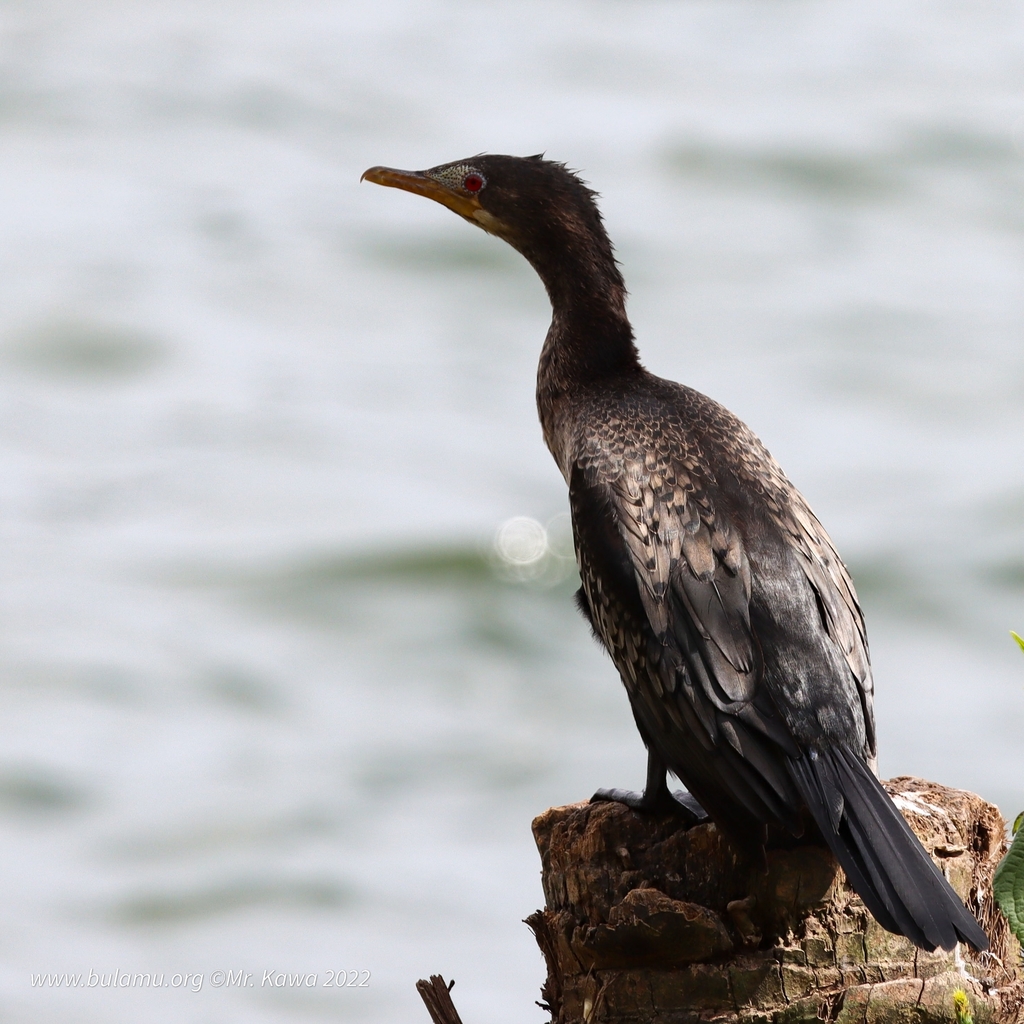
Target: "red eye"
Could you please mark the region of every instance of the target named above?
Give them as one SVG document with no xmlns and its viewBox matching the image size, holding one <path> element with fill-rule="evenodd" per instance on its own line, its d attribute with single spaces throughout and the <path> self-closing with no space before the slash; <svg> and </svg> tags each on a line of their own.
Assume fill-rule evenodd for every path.
<svg viewBox="0 0 1024 1024">
<path fill-rule="evenodd" d="M 464 178 L 463 186 L 466 190 L 474 193 L 480 191 L 484 185 L 484 179 L 479 174 L 471 173 Z"/>
</svg>

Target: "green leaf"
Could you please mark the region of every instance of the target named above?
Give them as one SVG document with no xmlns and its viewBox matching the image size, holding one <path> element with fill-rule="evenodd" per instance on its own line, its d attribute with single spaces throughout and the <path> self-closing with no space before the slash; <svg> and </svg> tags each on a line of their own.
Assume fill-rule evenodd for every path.
<svg viewBox="0 0 1024 1024">
<path fill-rule="evenodd" d="M 999 865 L 993 877 L 992 887 L 994 896 L 1001 910 L 1007 918 L 1014 934 L 1024 945 L 1024 829 L 1019 829 L 1014 836 L 1010 849 Z"/>
<path fill-rule="evenodd" d="M 1016 641 L 1020 647 L 1024 650 L 1024 637 L 1022 637 L 1016 632 L 1011 630 L 1011 635 Z"/>
<path fill-rule="evenodd" d="M 1022 823 L 1024 823 L 1024 812 L 1020 812 L 1015 819 L 1012 826 L 1011 833 L 1014 837 L 1020 829 Z"/>
</svg>

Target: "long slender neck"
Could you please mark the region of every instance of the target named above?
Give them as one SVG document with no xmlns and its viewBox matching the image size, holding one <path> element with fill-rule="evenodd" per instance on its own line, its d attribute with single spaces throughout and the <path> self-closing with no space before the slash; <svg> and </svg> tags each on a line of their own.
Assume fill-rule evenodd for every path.
<svg viewBox="0 0 1024 1024">
<path fill-rule="evenodd" d="M 575 398 L 583 398 L 587 387 L 608 383 L 643 372 L 625 309 L 626 289 L 596 209 L 590 226 L 577 219 L 553 225 L 552 236 L 531 245 L 518 246 L 540 275 L 552 303 L 553 317 L 539 360 L 536 399 L 545 441 L 568 482 L 572 470 Z"/>
<path fill-rule="evenodd" d="M 543 281 L 552 305 L 553 317 L 541 356 L 538 372 L 538 399 L 544 392 L 554 397 L 574 386 L 640 370 L 640 364 L 625 306 L 626 290 L 609 241 L 595 213 L 594 224 L 586 224 L 577 218 L 566 218 L 556 223 L 542 236 L 522 245 L 521 250 Z"/>
</svg>

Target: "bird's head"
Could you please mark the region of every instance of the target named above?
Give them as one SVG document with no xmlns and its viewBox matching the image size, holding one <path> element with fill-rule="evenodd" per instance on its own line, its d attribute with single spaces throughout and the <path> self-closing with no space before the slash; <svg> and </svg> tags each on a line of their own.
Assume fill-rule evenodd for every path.
<svg viewBox="0 0 1024 1024">
<path fill-rule="evenodd" d="M 433 199 L 484 230 L 505 240 L 529 260 L 546 287 L 555 314 L 544 350 L 541 373 L 562 386 L 575 377 L 636 370 L 640 367 L 625 307 L 625 287 L 592 190 L 563 164 L 539 156 L 525 157 L 483 154 L 420 171 L 406 171 L 380 166 L 369 168 L 361 177 L 375 183 L 404 190 Z"/>
<path fill-rule="evenodd" d="M 541 156 L 523 157 L 483 154 L 420 171 L 407 171 L 379 166 L 368 169 L 361 178 L 378 184 L 398 188 L 433 199 L 484 230 L 502 238 L 535 263 L 539 254 L 583 243 L 590 248 L 596 242 L 612 256 L 592 192 L 580 178 L 561 163 L 547 160 Z"/>
</svg>

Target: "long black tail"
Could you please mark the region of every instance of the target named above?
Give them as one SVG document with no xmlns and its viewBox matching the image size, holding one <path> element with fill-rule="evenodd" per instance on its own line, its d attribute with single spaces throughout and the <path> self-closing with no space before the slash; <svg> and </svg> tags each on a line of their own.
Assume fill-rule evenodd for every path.
<svg viewBox="0 0 1024 1024">
<path fill-rule="evenodd" d="M 938 870 L 884 789 L 863 760 L 839 746 L 822 751 L 812 751 L 790 761 L 794 779 L 822 834 L 854 888 L 876 920 L 887 930 L 906 936 L 919 947 L 930 951 L 938 947 L 952 949 L 959 939 L 982 951 L 988 948 L 987 936 Z"/>
</svg>

